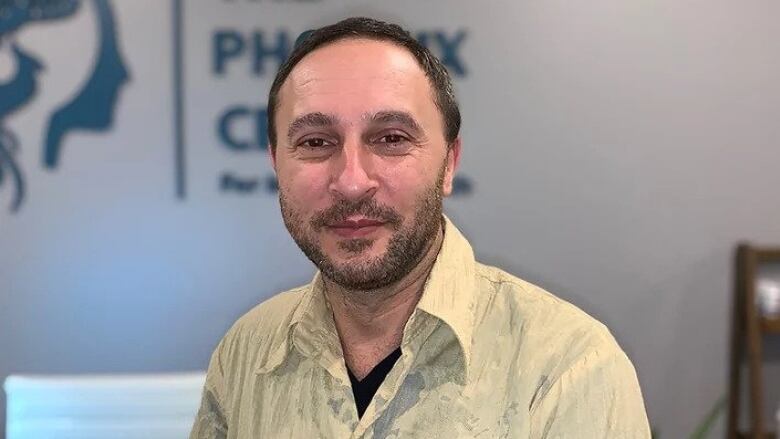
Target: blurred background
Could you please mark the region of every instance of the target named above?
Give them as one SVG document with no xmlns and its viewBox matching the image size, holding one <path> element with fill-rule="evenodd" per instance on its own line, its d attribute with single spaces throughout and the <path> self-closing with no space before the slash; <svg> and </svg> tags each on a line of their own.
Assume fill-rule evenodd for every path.
<svg viewBox="0 0 780 439">
<path fill-rule="evenodd" d="M 454 77 L 463 116 L 463 158 L 454 196 L 445 202 L 446 213 L 469 239 L 482 262 L 499 266 L 570 301 L 607 324 L 636 366 L 653 428 L 664 438 L 686 438 L 727 393 L 734 278 L 734 251 L 738 242 L 780 246 L 780 3 L 773 1 L 514 1 L 179 0 L 0 0 L 0 382 L 11 374 L 123 374 L 202 371 L 221 336 L 242 313 L 277 292 L 308 282 L 314 271 L 283 228 L 267 153 L 265 105 L 273 75 L 301 32 L 355 14 L 400 22 L 442 59 Z M 764 411 L 771 428 L 780 398 L 780 340 L 765 338 Z M 762 279 L 780 279 L 780 267 L 769 263 L 760 272 Z M 726 425 L 721 411 L 711 437 L 723 437 Z M 0 395 L 0 426 L 6 408 Z"/>
</svg>

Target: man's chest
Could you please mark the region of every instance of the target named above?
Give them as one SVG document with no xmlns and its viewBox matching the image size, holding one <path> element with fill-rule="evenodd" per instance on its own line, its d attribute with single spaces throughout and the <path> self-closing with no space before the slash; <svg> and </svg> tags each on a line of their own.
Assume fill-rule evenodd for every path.
<svg viewBox="0 0 780 439">
<path fill-rule="evenodd" d="M 241 389 L 234 390 L 229 417 L 228 438 L 263 437 L 381 438 L 406 437 L 528 437 L 529 398 L 516 379 L 512 382 L 509 374 L 496 370 L 475 370 L 479 374 L 464 382 L 455 368 L 432 365 L 410 367 L 402 363 L 397 364 L 380 386 L 362 418 L 358 417 L 352 390 L 344 369 L 344 377 L 339 376 L 339 368 L 330 371 L 311 361 L 298 359 L 269 374 L 255 376 L 253 380 L 245 380 Z"/>
</svg>

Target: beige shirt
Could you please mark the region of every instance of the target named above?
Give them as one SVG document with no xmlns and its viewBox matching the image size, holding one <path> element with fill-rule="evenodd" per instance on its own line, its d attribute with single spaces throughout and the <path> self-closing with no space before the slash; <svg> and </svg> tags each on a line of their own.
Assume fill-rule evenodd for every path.
<svg viewBox="0 0 780 439">
<path fill-rule="evenodd" d="M 190 438 L 474 438 L 651 438 L 636 371 L 607 328 L 574 306 L 533 285 L 495 268 L 476 263 L 469 243 L 447 219 L 444 242 L 420 300 L 405 327 L 401 347 L 403 353 L 378 390 L 363 417 L 359 420 L 338 336 L 319 272 L 311 284 L 274 296 L 239 319 L 220 342 L 211 359 L 201 405 Z"/>
</svg>

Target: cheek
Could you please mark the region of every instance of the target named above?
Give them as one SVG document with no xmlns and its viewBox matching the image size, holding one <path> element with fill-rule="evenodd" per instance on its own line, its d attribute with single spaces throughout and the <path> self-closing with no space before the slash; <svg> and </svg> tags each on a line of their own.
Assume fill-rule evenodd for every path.
<svg viewBox="0 0 780 439">
<path fill-rule="evenodd" d="M 326 206 L 328 183 L 328 175 L 324 167 L 316 166 L 292 166 L 281 170 L 278 175 L 280 188 L 291 203 L 294 203 L 298 210 L 303 211 L 309 211 L 318 210 L 328 206 Z"/>
<path fill-rule="evenodd" d="M 381 174 L 380 189 L 380 196 L 379 201 L 390 205 L 405 217 L 409 218 L 415 209 L 417 202 L 422 190 L 429 185 L 427 173 L 414 166 L 409 165 L 387 166 Z"/>
</svg>

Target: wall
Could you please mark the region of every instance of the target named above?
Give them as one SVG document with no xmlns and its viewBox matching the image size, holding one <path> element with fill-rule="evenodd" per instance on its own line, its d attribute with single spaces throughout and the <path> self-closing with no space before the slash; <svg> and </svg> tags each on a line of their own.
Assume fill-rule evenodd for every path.
<svg viewBox="0 0 780 439">
<path fill-rule="evenodd" d="M 455 72 L 464 120 L 461 194 L 445 202 L 448 214 L 470 239 L 481 261 L 501 266 L 579 305 L 608 324 L 637 367 L 652 424 L 667 438 L 685 437 L 726 389 L 732 250 L 738 240 L 780 244 L 780 171 L 780 82 L 780 4 L 770 1 L 621 2 L 506 1 L 476 2 L 433 0 L 424 2 L 188 0 L 177 15 L 174 0 L 99 0 L 84 2 L 74 14 L 8 31 L 0 47 L 0 86 L 17 76 L 10 38 L 46 66 L 37 74 L 37 93 L 16 110 L 0 116 L 0 128 L 15 135 L 19 146 L 14 156 L 26 187 L 23 203 L 11 213 L 16 187 L 7 168 L 0 190 L 0 380 L 12 373 L 148 372 L 203 369 L 217 340 L 238 316 L 273 293 L 310 280 L 313 270 L 283 229 L 258 126 L 276 62 L 272 55 L 255 56 L 257 38 L 267 47 L 310 28 L 357 12 L 399 21 L 424 35 Z M 46 165 L 44 150 L 52 116 L 83 92 L 100 58 L 104 60 L 97 82 L 104 86 L 101 96 L 116 94 L 116 102 L 89 102 L 87 120 L 73 119 L 55 166 Z M 96 26 L 107 5 L 115 20 L 116 51 L 110 51 L 111 26 Z M 176 17 L 180 18 L 181 45 L 175 50 Z M 220 133 L 219 123 L 225 116 L 227 129 Z"/>
</svg>

